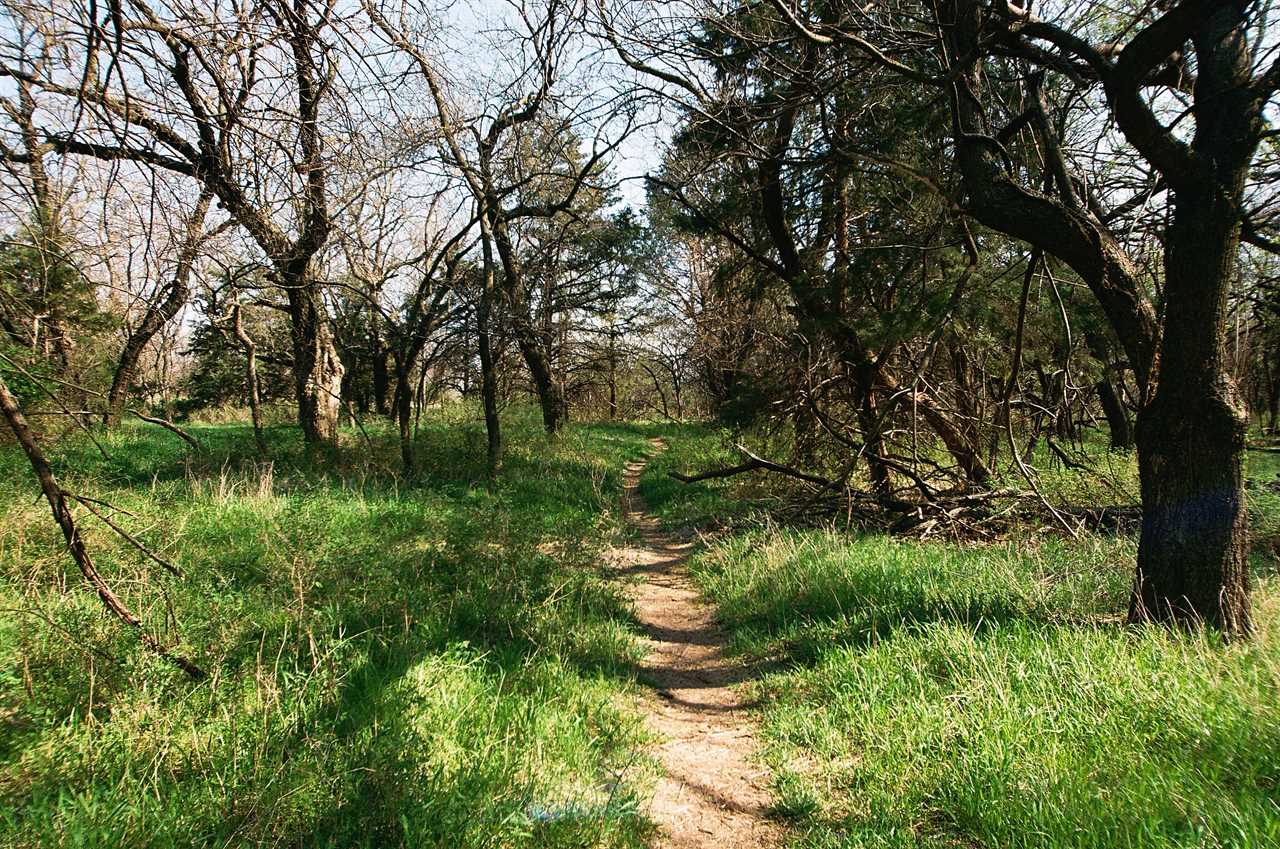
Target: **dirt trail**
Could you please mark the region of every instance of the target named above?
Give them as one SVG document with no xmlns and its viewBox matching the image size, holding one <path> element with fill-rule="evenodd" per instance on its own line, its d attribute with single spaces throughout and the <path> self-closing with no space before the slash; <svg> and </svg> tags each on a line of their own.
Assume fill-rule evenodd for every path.
<svg viewBox="0 0 1280 849">
<path fill-rule="evenodd" d="M 659 781 L 648 813 L 661 829 L 653 849 L 775 847 L 782 844 L 782 829 L 766 815 L 771 802 L 767 773 L 754 757 L 758 747 L 755 723 L 747 711 L 750 706 L 735 685 L 750 676 L 748 670 L 725 655 L 726 636 L 716 623 L 714 609 L 703 602 L 688 575 L 686 565 L 691 546 L 663 533 L 637 493 L 637 485 L 646 462 L 642 459 L 626 466 L 623 508 L 627 522 L 639 531 L 639 542 L 614 551 L 611 559 L 620 573 L 640 579 L 627 587 L 647 636 L 650 650 L 640 675 L 655 691 L 644 698 L 648 727 L 662 742 L 654 753 L 666 773 Z M 653 441 L 657 451 L 666 447 L 660 440 Z"/>
</svg>

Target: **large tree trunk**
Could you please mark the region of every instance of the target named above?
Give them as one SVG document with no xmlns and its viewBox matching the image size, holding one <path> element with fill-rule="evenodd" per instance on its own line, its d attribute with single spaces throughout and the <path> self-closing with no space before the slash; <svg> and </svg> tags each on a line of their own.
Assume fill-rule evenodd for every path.
<svg viewBox="0 0 1280 849">
<path fill-rule="evenodd" d="M 1130 620 L 1202 622 L 1238 634 L 1249 630 L 1248 528 L 1243 493 L 1244 418 L 1232 386 L 1225 382 L 1214 384 L 1164 374 L 1154 401 L 1138 414 L 1137 441 L 1143 512 L 1137 571 L 1130 610 Z"/>
<path fill-rule="evenodd" d="M 204 223 L 212 197 L 211 193 L 204 191 L 200 195 L 193 211 L 188 220 L 183 242 L 180 246 L 173 278 L 161 299 L 149 305 L 141 321 L 128 337 L 119 358 L 108 395 L 107 408 L 104 415 L 104 423 L 108 428 L 118 424 L 142 353 L 153 338 L 178 312 L 186 303 L 190 294 L 190 274 L 200 246 Z"/>
<path fill-rule="evenodd" d="M 1244 182 L 1258 135 L 1258 108 L 1250 88 L 1243 7 L 1224 3 L 1205 18 L 1193 35 L 1199 74 L 1196 84 L 1196 134 L 1190 148 L 1195 167 L 1179 177 L 1172 222 L 1165 237 L 1165 317 L 1158 385 L 1150 403 L 1138 413 L 1137 440 L 1143 507 L 1141 538 L 1130 620 L 1176 621 L 1185 624 L 1207 623 L 1231 634 L 1250 631 L 1247 513 L 1243 493 L 1243 463 L 1247 418 L 1228 370 L 1225 333 L 1228 293 L 1236 274 Z"/>
</svg>

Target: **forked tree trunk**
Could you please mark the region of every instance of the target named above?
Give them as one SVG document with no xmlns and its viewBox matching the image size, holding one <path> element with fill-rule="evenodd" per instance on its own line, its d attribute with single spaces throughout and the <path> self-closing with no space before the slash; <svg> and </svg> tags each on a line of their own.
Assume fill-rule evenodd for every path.
<svg viewBox="0 0 1280 849">
<path fill-rule="evenodd" d="M 118 424 L 143 351 L 153 338 L 178 312 L 186 303 L 190 294 L 190 274 L 200 246 L 204 223 L 212 197 L 211 193 L 205 191 L 200 194 L 194 209 L 188 220 L 183 242 L 180 246 L 173 278 L 161 299 L 148 307 L 140 323 L 129 335 L 118 360 L 109 392 L 104 419 L 105 426 L 112 427 Z"/>
<path fill-rule="evenodd" d="M 1114 235 L 1084 212 L 1077 197 L 1068 202 L 1023 189 L 1011 178 L 994 150 L 987 143 L 981 68 L 971 57 L 980 55 L 984 6 L 975 0 L 955 0 L 944 7 L 949 26 L 950 61 L 969 65 L 952 96 L 957 152 L 971 212 L 987 226 L 1045 249 L 1071 266 L 1094 293 L 1126 353 L 1142 397 L 1136 432 L 1144 517 L 1129 619 L 1211 624 L 1229 634 L 1249 631 L 1249 581 L 1246 569 L 1247 525 L 1242 493 L 1243 415 L 1225 366 L 1225 302 L 1237 261 L 1244 179 L 1260 136 L 1263 96 L 1252 89 L 1246 36 L 1246 5 L 1242 3 L 1175 4 L 1167 15 L 1139 34 L 1147 49 L 1170 50 L 1178 28 L 1191 21 L 1196 63 L 1193 99 L 1194 137 L 1185 146 L 1152 117 L 1139 92 L 1146 74 L 1135 72 L 1165 59 L 1138 51 L 1128 69 L 1121 60 L 1106 82 L 1108 102 L 1122 132 L 1163 174 L 1175 196 L 1173 222 L 1165 235 L 1164 326 L 1143 292 L 1138 269 Z"/>
<path fill-rule="evenodd" d="M 288 299 L 291 322 L 291 338 L 294 364 L 293 368 L 299 420 L 306 441 L 311 444 L 324 443 L 336 444 L 339 424 L 342 382 L 344 370 L 334 343 L 327 315 L 318 289 L 304 265 L 301 270 L 287 266 L 280 271 Z"/>
</svg>

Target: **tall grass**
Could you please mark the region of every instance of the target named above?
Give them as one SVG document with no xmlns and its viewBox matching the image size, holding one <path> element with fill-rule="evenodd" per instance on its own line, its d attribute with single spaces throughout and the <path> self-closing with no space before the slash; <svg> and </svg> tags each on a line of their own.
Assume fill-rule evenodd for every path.
<svg viewBox="0 0 1280 849">
<path fill-rule="evenodd" d="M 483 434 L 474 423 L 427 423 L 417 445 L 422 473 L 410 481 L 395 475 L 397 446 L 389 429 L 372 428 L 372 444 L 349 432 L 340 451 L 307 453 L 294 427 L 269 428 L 270 463 L 255 458 L 251 433 L 243 426 L 191 426 L 206 450 L 196 457 L 165 431 L 134 425 L 104 438 L 109 460 L 76 439 L 58 447 L 55 458 L 63 486 L 128 510 L 116 519 L 186 572 L 173 579 L 87 516 L 82 520 L 101 569 L 159 638 L 181 648 L 213 673 L 211 682 L 193 687 L 138 647 L 77 581 L 15 449 L 0 453 L 0 846 L 639 846 L 649 827 L 635 807 L 648 767 L 638 756 L 640 726 L 622 705 L 637 652 L 628 607 L 596 561 L 619 527 L 616 508 L 622 464 L 646 449 L 644 433 L 628 429 L 576 427 L 556 441 L 543 437 L 530 417 L 510 421 L 507 471 L 497 488 L 483 487 Z"/>
<path fill-rule="evenodd" d="M 767 761 L 773 770 L 780 812 L 792 819 L 798 847 L 1015 847 L 1099 849 L 1106 847 L 1280 847 L 1280 598 L 1271 557 L 1262 545 L 1280 513 L 1268 487 L 1271 468 L 1255 458 L 1251 466 L 1250 506 L 1260 545 L 1255 547 L 1257 637 L 1228 647 L 1213 637 L 1122 625 L 1136 543 L 1126 536 L 1086 536 L 1076 542 L 1028 533 L 993 545 L 958 545 L 775 527 L 766 520 L 721 536 L 693 562 L 695 578 L 719 608 L 737 650 L 757 662 Z M 731 483 L 679 488 L 653 479 L 646 488 L 667 516 L 716 514 L 716 502 L 737 498 Z M 685 446 L 686 457 L 719 451 L 714 437 L 704 435 L 702 447 Z M 1078 485 L 1062 471 L 1046 476 L 1060 493 Z"/>
</svg>

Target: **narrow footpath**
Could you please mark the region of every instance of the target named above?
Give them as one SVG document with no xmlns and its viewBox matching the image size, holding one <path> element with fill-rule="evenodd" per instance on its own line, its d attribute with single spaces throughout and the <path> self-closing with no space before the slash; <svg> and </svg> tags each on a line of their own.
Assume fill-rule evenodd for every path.
<svg viewBox="0 0 1280 849">
<path fill-rule="evenodd" d="M 623 506 L 626 521 L 637 530 L 639 539 L 630 546 L 613 550 L 611 560 L 620 576 L 637 579 L 628 583 L 628 592 L 647 635 L 649 654 L 641 669 L 641 679 L 654 689 L 643 700 L 649 729 L 660 742 L 653 753 L 663 769 L 648 813 L 661 829 L 653 849 L 739 849 L 743 847 L 776 847 L 782 844 L 782 829 L 767 815 L 772 801 L 766 769 L 757 761 L 758 732 L 747 701 L 736 685 L 749 677 L 749 671 L 726 655 L 726 636 L 717 624 L 714 609 L 702 601 L 688 574 L 686 563 L 692 546 L 663 533 L 638 494 L 637 485 L 647 461 L 638 460 L 625 467 Z M 660 440 L 653 440 L 656 451 L 666 448 Z"/>
</svg>

